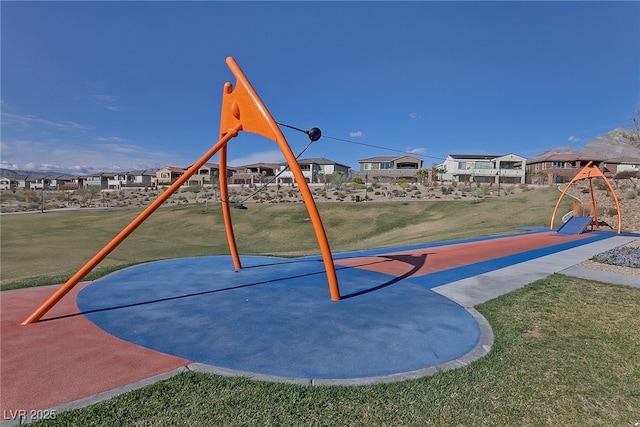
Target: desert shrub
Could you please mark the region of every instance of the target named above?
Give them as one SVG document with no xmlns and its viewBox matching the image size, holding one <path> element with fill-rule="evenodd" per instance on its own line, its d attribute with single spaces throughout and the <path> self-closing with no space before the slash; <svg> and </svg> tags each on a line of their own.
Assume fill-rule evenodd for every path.
<svg viewBox="0 0 640 427">
<path fill-rule="evenodd" d="M 612 207 L 610 208 L 608 208 L 606 212 L 607 214 L 607 216 L 616 216 L 617 214 L 617 209 Z"/>
<path fill-rule="evenodd" d="M 615 248 L 599 254 L 593 257 L 592 260 L 603 263 L 608 264 L 629 267 L 636 268 L 640 268 L 640 247 L 621 247 L 619 248 Z"/>
</svg>

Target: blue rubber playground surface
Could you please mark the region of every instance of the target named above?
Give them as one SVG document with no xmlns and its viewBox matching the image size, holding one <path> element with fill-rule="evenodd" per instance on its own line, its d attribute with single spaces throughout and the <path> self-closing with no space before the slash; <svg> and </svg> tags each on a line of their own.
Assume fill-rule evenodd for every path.
<svg viewBox="0 0 640 427">
<path fill-rule="evenodd" d="M 85 316 L 109 333 L 136 344 L 203 364 L 272 376 L 295 378 L 340 379 L 389 375 L 438 365 L 460 357 L 471 351 L 479 341 L 480 331 L 477 321 L 466 309 L 408 279 L 389 284 L 396 278 L 387 275 L 350 268 L 339 268 L 337 272 L 344 299 L 336 303 L 329 298 L 323 262 L 313 259 L 290 260 L 262 257 L 242 257 L 243 269 L 235 271 L 230 257 L 199 257 L 149 263 L 114 274 L 87 287 L 78 296 L 78 305 Z"/>
<path fill-rule="evenodd" d="M 194 257 L 154 262 L 125 269 L 93 282 L 77 295 L 77 305 L 83 315 L 106 332 L 131 343 L 200 364 L 240 373 L 250 373 L 275 379 L 349 380 L 367 378 L 391 379 L 397 376 L 462 365 L 486 353 L 493 341 L 487 322 L 472 308 L 463 306 L 434 291 L 437 286 L 609 238 L 613 233 L 594 232 L 573 237 L 535 230 L 513 236 L 503 236 L 334 255 L 342 300 L 337 302 L 330 299 L 324 265 L 319 257 L 289 259 L 258 256 L 241 256 L 243 268 L 236 271 L 229 256 Z M 490 259 L 454 259 L 464 248 L 480 257 L 492 251 L 493 246 L 510 244 L 507 255 Z M 420 273 L 445 248 L 451 252 L 440 256 L 454 267 Z M 386 265 L 406 266 L 405 273 L 370 271 L 365 267 L 378 262 L 384 271 Z M 543 237 L 552 242 L 529 250 L 518 249 L 525 243 Z M 343 266 L 339 262 L 364 260 L 361 266 Z"/>
</svg>

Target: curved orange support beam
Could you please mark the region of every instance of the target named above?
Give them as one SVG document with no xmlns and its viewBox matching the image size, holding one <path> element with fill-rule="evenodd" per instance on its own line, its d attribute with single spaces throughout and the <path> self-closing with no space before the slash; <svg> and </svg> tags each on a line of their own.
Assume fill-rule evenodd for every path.
<svg viewBox="0 0 640 427">
<path fill-rule="evenodd" d="M 615 202 L 618 215 L 618 220 L 617 233 L 620 234 L 622 230 L 621 210 L 617 196 L 613 188 L 604 174 L 595 166 L 593 166 L 591 160 L 569 183 L 562 192 L 560 197 L 557 202 L 554 209 L 551 220 L 550 229 L 553 229 L 556 214 L 559 206 L 568 189 L 578 180 L 589 179 L 590 190 L 592 203 L 592 214 L 596 222 L 596 226 L 598 226 L 597 217 L 597 207 L 591 180 L 595 177 L 601 177 L 604 181 L 610 190 Z"/>
<path fill-rule="evenodd" d="M 284 156 L 294 176 L 308 211 L 322 255 L 328 280 L 331 299 L 337 301 L 341 299 L 334 263 L 326 234 L 316 205 L 303 173 L 298 164 L 295 156 L 277 124 L 250 84 L 246 77 L 232 57 L 227 57 L 226 62 L 237 80 L 235 89 L 229 82 L 224 86 L 221 122 L 221 134 L 227 129 L 231 129 L 240 125 L 242 130 L 263 136 L 276 142 Z M 231 225 L 229 220 L 229 229 Z"/>
<path fill-rule="evenodd" d="M 221 198 L 221 205 L 226 233 L 231 256 L 233 261 L 234 267 L 237 270 L 241 269 L 242 267 L 238 252 L 234 233 L 231 220 L 228 186 L 227 171 L 227 148 L 226 145 L 221 148 L 219 155 L 219 179 Z"/>
<path fill-rule="evenodd" d="M 45 314 L 106 257 L 158 208 L 223 146 L 232 138 L 237 136 L 240 126 L 234 128 L 230 128 L 228 132 L 193 165 L 155 200 L 149 205 L 128 225 L 119 233 L 92 258 L 82 267 L 61 287 L 21 324 L 24 325 L 37 321 Z"/>
<path fill-rule="evenodd" d="M 324 262 L 329 284 L 331 299 L 335 301 L 341 300 L 334 263 L 324 228 L 308 185 L 294 155 L 275 121 L 255 92 L 233 58 L 229 57 L 226 62 L 237 79 L 237 87 L 233 91 L 230 82 L 224 85 L 222 107 L 220 140 L 212 147 L 177 180 L 106 245 L 21 324 L 25 325 L 38 321 L 45 314 L 123 241 L 215 154 L 220 151 L 220 179 L 222 206 L 226 232 L 235 269 L 240 269 L 241 265 L 233 232 L 229 207 L 226 158 L 226 143 L 242 130 L 259 134 L 275 141 L 279 146 L 297 182 L 316 234 Z"/>
</svg>

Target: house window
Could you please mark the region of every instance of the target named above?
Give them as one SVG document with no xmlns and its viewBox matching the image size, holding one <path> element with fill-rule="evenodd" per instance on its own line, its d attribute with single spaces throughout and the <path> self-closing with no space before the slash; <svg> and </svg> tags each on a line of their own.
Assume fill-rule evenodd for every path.
<svg viewBox="0 0 640 427">
<path fill-rule="evenodd" d="M 419 166 L 415 163 L 398 163 L 397 168 L 398 169 L 417 169 L 418 167 Z"/>
<path fill-rule="evenodd" d="M 558 168 L 564 168 L 566 167 L 566 163 L 565 162 L 561 162 L 555 161 L 553 163 L 553 167 Z"/>
<path fill-rule="evenodd" d="M 491 169 L 492 167 L 492 166 L 491 162 L 487 161 L 477 161 L 475 164 L 475 168 L 480 169 Z"/>
<path fill-rule="evenodd" d="M 363 163 L 363 169 L 366 170 L 371 170 L 372 168 L 372 164 L 370 163 Z"/>
<path fill-rule="evenodd" d="M 380 169 L 393 169 L 394 167 L 394 166 L 393 162 L 380 162 Z"/>
<path fill-rule="evenodd" d="M 467 169 L 467 165 L 466 162 L 458 162 L 458 166 L 457 169 L 460 170 L 465 170 Z"/>
</svg>

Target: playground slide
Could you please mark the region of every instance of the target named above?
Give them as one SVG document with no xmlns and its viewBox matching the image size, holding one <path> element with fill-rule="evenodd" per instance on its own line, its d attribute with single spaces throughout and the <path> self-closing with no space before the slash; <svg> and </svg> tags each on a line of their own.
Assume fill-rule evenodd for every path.
<svg viewBox="0 0 640 427">
<path fill-rule="evenodd" d="M 582 234 L 585 230 L 591 223 L 593 219 L 591 216 L 572 216 L 569 220 L 562 225 L 557 231 L 560 234 Z"/>
</svg>

